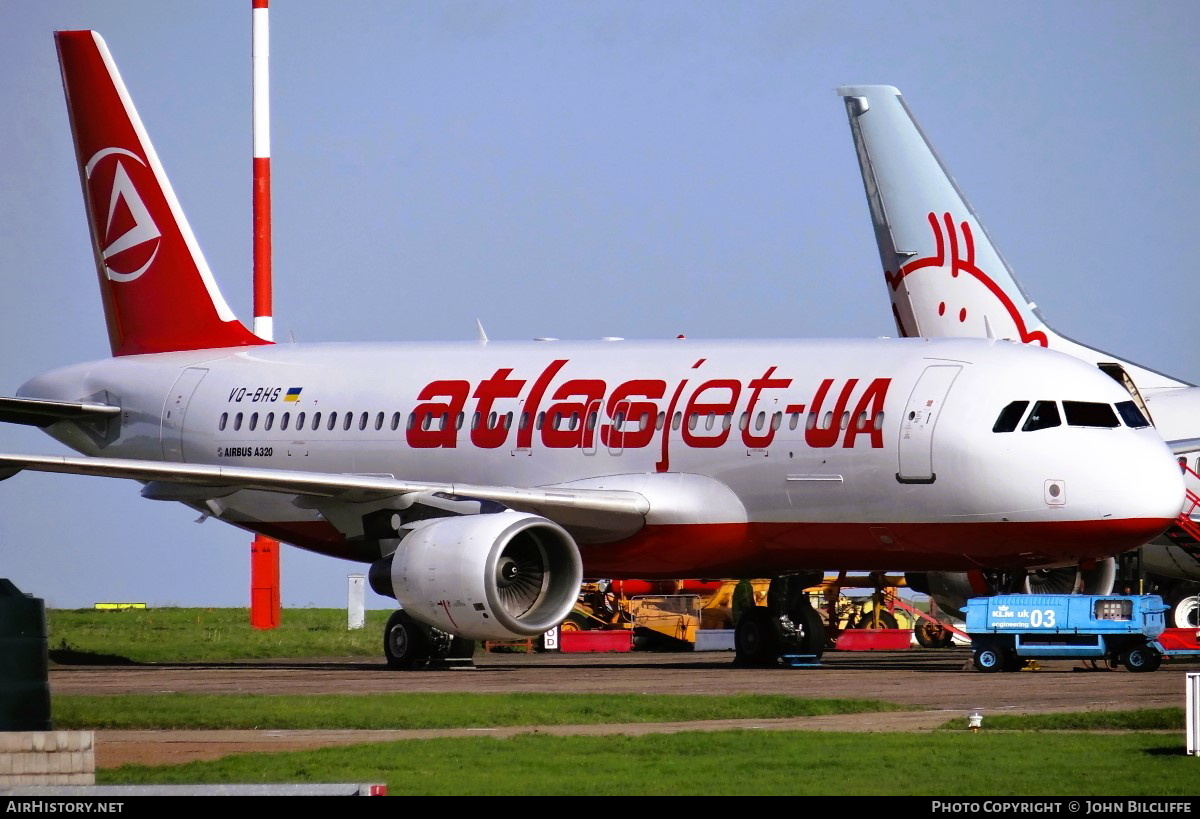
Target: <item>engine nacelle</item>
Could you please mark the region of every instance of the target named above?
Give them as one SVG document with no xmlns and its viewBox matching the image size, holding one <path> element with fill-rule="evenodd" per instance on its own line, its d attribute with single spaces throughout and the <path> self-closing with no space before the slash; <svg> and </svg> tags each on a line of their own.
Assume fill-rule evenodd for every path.
<svg viewBox="0 0 1200 819">
<path fill-rule="evenodd" d="M 915 591 L 926 594 L 936 601 L 940 610 L 960 619 L 965 619 L 964 608 L 967 600 L 973 597 L 1015 593 L 1046 594 L 1064 594 L 1077 593 L 1093 595 L 1106 595 L 1112 593 L 1116 578 L 1116 562 L 1113 557 L 1096 562 L 1086 569 L 1076 566 L 1026 571 L 1010 578 L 1005 588 L 996 588 L 984 578 L 982 572 L 941 572 L 909 573 L 905 575 L 908 586 Z"/>
<path fill-rule="evenodd" d="M 413 618 L 444 632 L 470 639 L 507 639 L 540 635 L 559 624 L 574 606 L 582 580 L 582 562 L 574 539 L 556 523 L 535 515 L 508 510 L 496 513 L 458 516 L 432 520 L 407 534 L 393 555 L 371 566 L 371 586 L 380 593 L 394 597 Z"/>
</svg>

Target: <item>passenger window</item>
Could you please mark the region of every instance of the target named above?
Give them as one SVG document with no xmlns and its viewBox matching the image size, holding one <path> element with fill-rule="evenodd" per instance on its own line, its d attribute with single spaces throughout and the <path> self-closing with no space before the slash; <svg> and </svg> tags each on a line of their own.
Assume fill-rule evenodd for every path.
<svg viewBox="0 0 1200 819">
<path fill-rule="evenodd" d="M 1151 425 L 1134 402 L 1131 400 L 1117 403 L 1116 408 L 1122 419 L 1126 425 L 1132 428 L 1143 428 Z"/>
<path fill-rule="evenodd" d="M 1037 401 L 1034 406 L 1028 418 L 1022 427 L 1022 431 L 1036 431 L 1061 425 L 1061 418 L 1057 403 L 1053 401 Z"/>
<path fill-rule="evenodd" d="M 790 430 L 796 430 L 797 426 L 798 426 L 800 414 L 797 412 L 793 412 L 790 414 L 789 427 Z"/>
<path fill-rule="evenodd" d="M 321 418 L 321 412 L 318 411 L 314 413 L 311 426 L 312 431 L 316 431 L 319 429 Z"/>
<path fill-rule="evenodd" d="M 220 431 L 224 431 L 227 425 L 228 419 L 228 412 L 221 414 L 218 427 Z"/>
<path fill-rule="evenodd" d="M 1005 433 L 1014 431 L 1029 405 L 1029 401 L 1014 401 L 1002 409 L 992 429 L 993 433 Z"/>
<path fill-rule="evenodd" d="M 290 412 L 284 412 L 281 418 L 280 425 L 281 431 L 286 431 L 288 428 L 290 420 Z"/>
<path fill-rule="evenodd" d="M 264 426 L 264 430 L 268 431 L 271 430 L 274 422 L 274 413 L 272 412 L 266 415 Z"/>
<path fill-rule="evenodd" d="M 401 417 L 401 414 L 397 411 L 393 413 L 390 426 L 392 431 L 398 430 L 399 425 Z"/>
<path fill-rule="evenodd" d="M 1120 424 L 1111 405 L 1105 403 L 1091 402 L 1067 401 L 1063 400 L 1063 409 L 1066 419 L 1066 423 L 1071 426 L 1110 428 L 1117 428 Z"/>
<path fill-rule="evenodd" d="M 328 417 L 327 426 L 326 424 L 327 431 L 331 431 L 335 429 L 338 417 L 338 413 L 336 411 L 330 413 Z"/>
<path fill-rule="evenodd" d="M 234 420 L 234 430 L 239 431 L 241 427 L 243 418 L 243 414 L 240 412 L 235 415 Z"/>
<path fill-rule="evenodd" d="M 874 430 L 881 430 L 884 422 L 884 412 L 880 411 L 875 417 L 874 420 Z"/>
<path fill-rule="evenodd" d="M 384 421 L 384 412 L 378 412 L 376 417 L 375 424 L 375 430 L 378 431 L 382 429 Z"/>
<path fill-rule="evenodd" d="M 343 430 L 347 431 L 351 428 L 353 420 L 353 413 L 348 411 L 345 415 L 343 423 Z"/>
<path fill-rule="evenodd" d="M 304 426 L 305 418 L 305 413 L 302 411 L 298 413 L 295 430 L 299 431 L 303 430 Z"/>
<path fill-rule="evenodd" d="M 248 427 L 248 431 L 253 431 L 256 429 L 258 421 L 258 414 L 259 413 L 255 412 L 250 415 Z"/>
</svg>

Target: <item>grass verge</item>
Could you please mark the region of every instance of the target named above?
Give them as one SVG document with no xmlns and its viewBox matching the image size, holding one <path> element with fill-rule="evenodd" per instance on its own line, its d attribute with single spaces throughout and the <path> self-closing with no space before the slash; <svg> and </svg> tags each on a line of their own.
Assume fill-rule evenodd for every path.
<svg viewBox="0 0 1200 819">
<path fill-rule="evenodd" d="M 984 713 L 983 728 L 993 730 L 1030 731 L 1143 731 L 1172 730 L 1185 731 L 1185 714 L 1183 708 L 1168 707 L 1164 708 L 1117 711 L 1097 711 L 1017 715 L 991 715 Z M 944 723 L 939 730 L 963 730 L 965 722 L 960 718 Z"/>
<path fill-rule="evenodd" d="M 348 632 L 346 611 L 337 609 L 287 609 L 282 612 L 280 628 L 269 630 L 252 629 L 247 609 L 160 608 L 156 609 L 112 611 L 78 610 L 47 610 L 47 621 L 51 659 L 62 664 L 111 664 L 116 662 L 163 663 L 299 657 L 382 657 L 382 635 L 389 611 L 367 611 L 365 628 Z"/>
<path fill-rule="evenodd" d="M 1194 795 L 1200 790 L 1193 760 L 1183 754 L 1182 739 L 1139 733 L 1107 735 L 1102 742 L 1083 734 L 1041 734 L 1034 743 L 1018 733 L 967 733 L 882 734 L 737 731 L 635 736 L 577 737 L 523 735 L 506 739 L 442 739 L 341 747 L 308 752 L 238 755 L 211 762 L 165 767 L 127 766 L 97 773 L 99 784 L 263 782 L 387 782 L 390 795 L 735 795 L 1142 796 Z"/>
<path fill-rule="evenodd" d="M 400 729 L 691 721 L 723 719 L 765 719 L 906 710 L 903 706 L 872 700 L 807 699 L 773 695 L 712 696 L 696 695 L 623 695 L 514 693 L 494 694 L 454 693 L 399 693 L 362 695 L 211 695 L 173 694 L 100 696 L 59 695 L 53 700 L 53 717 L 56 727 L 68 729 Z"/>
</svg>

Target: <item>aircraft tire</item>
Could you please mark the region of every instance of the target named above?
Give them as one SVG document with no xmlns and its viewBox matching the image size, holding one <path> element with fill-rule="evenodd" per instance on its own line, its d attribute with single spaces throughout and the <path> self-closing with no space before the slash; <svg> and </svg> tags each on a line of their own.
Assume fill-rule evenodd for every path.
<svg viewBox="0 0 1200 819">
<path fill-rule="evenodd" d="M 734 633 L 735 649 L 735 662 L 740 665 L 755 666 L 774 665 L 778 660 L 778 641 L 776 631 L 767 607 L 756 606 L 743 611 Z"/>
<path fill-rule="evenodd" d="M 1168 625 L 1180 628 L 1200 628 L 1200 587 L 1193 583 L 1181 584 L 1168 595 L 1165 601 L 1169 607 L 1167 617 Z"/>
<path fill-rule="evenodd" d="M 826 638 L 824 624 L 819 613 L 809 604 L 798 607 L 792 615 L 799 615 L 799 625 L 803 627 L 804 636 L 801 642 L 801 653 L 813 655 L 819 660 L 826 648 Z"/>
<path fill-rule="evenodd" d="M 403 610 L 397 610 L 390 616 L 385 628 L 383 643 L 385 655 L 389 668 L 400 670 L 412 669 L 416 664 L 430 659 L 430 646 L 427 630 Z"/>
</svg>

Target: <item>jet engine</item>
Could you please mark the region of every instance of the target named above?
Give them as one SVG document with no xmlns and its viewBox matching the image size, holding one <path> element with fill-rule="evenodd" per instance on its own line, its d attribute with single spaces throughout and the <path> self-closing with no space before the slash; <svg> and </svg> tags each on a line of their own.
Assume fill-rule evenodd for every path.
<svg viewBox="0 0 1200 819">
<path fill-rule="evenodd" d="M 378 593 L 395 598 L 411 617 L 441 631 L 468 639 L 507 639 L 540 635 L 559 624 L 574 606 L 582 580 L 582 562 L 575 542 L 565 530 L 546 518 L 505 509 L 494 513 L 446 517 L 420 522 L 405 535 L 392 555 L 371 565 L 370 584 Z"/>
<path fill-rule="evenodd" d="M 909 573 L 905 576 L 909 588 L 934 598 L 940 610 L 963 620 L 966 601 L 973 597 L 1013 593 L 1048 594 L 1063 594 L 1076 593 L 1096 595 L 1110 594 L 1115 584 L 1117 570 L 1115 558 L 1106 558 L 1087 568 L 1071 566 L 1048 569 L 1032 569 L 1010 575 L 999 582 L 990 581 L 980 572 L 943 572 Z"/>
</svg>

